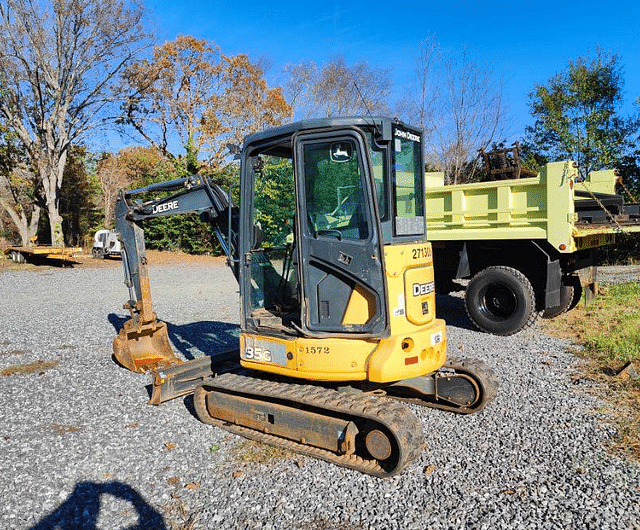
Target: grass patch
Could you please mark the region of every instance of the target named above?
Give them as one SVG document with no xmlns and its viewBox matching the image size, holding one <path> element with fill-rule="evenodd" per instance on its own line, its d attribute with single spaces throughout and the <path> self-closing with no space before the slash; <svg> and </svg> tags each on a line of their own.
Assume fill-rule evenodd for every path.
<svg viewBox="0 0 640 530">
<path fill-rule="evenodd" d="M 27 364 L 16 364 L 3 369 L 0 375 L 4 376 L 23 375 L 37 373 L 43 373 L 58 366 L 60 360 L 45 361 L 40 360 Z"/>
<path fill-rule="evenodd" d="M 585 359 L 581 375 L 601 383 L 599 394 L 609 405 L 611 416 L 621 435 L 617 448 L 632 455 L 636 458 L 640 458 L 640 380 L 624 379 L 616 376 L 628 361 L 640 364 L 640 282 L 629 283 L 612 285 L 602 291 L 594 303 L 587 307 L 581 304 L 570 312 L 555 319 L 544 321 L 544 327 L 550 334 L 572 339 L 575 344 L 582 346 L 576 353 Z"/>
<path fill-rule="evenodd" d="M 56 423 L 52 423 L 50 427 L 53 432 L 61 436 L 68 433 L 72 433 L 79 432 L 81 428 L 73 425 L 61 424 Z"/>
<path fill-rule="evenodd" d="M 239 461 L 249 463 L 265 464 L 277 460 L 291 458 L 298 455 L 286 449 L 255 441 L 246 440 L 233 447 L 231 451 Z"/>
</svg>

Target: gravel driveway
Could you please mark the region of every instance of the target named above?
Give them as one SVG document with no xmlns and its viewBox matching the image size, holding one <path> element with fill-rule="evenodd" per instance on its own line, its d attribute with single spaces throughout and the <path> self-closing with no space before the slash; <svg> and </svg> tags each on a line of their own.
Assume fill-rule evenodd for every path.
<svg viewBox="0 0 640 530">
<path fill-rule="evenodd" d="M 299 529 L 347 530 L 358 529 L 494 529 L 498 528 L 621 529 L 640 527 L 640 468 L 606 452 L 616 434 L 599 411 L 599 403 L 586 392 L 589 383 L 572 378 L 574 363 L 566 341 L 545 336 L 537 329 L 511 337 L 496 337 L 470 330 L 460 298 L 438 297 L 439 315 L 447 319 L 450 356 L 477 357 L 494 366 L 502 382 L 497 400 L 478 415 L 462 416 L 411 406 L 423 423 L 425 446 L 421 458 L 398 477 L 382 480 L 299 456 L 273 453 L 221 430 L 203 425 L 193 415 L 189 397 L 155 407 L 146 405 L 148 379 L 118 367 L 111 359 L 111 340 L 126 314 L 121 308 L 127 296 L 119 266 L 98 268 L 56 269 L 0 274 L 0 370 L 43 360 L 34 373 L 1 376 L 0 529 L 55 528 L 118 529 L 122 528 Z M 202 355 L 201 350 L 223 348 L 236 343 L 237 297 L 235 280 L 226 267 L 189 263 L 150 267 L 156 313 L 168 323 L 174 345 L 187 357 Z"/>
</svg>

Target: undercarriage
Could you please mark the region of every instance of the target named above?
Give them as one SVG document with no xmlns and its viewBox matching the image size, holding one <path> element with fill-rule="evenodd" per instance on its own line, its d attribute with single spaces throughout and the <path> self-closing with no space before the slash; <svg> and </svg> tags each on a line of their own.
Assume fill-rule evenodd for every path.
<svg viewBox="0 0 640 530">
<path fill-rule="evenodd" d="M 479 411 L 496 396 L 497 377 L 485 363 L 473 360 L 450 361 L 441 369 L 431 374 L 390 384 L 379 384 L 356 382 L 349 384 L 294 382 L 288 379 L 242 368 L 233 358 L 233 351 L 213 358 L 206 357 L 153 372 L 153 391 L 150 403 L 156 404 L 193 392 L 195 409 L 199 420 L 250 439 L 280 447 L 379 477 L 388 477 L 399 473 L 419 456 L 422 444 L 422 425 L 413 412 L 403 402 L 464 414 Z"/>
</svg>

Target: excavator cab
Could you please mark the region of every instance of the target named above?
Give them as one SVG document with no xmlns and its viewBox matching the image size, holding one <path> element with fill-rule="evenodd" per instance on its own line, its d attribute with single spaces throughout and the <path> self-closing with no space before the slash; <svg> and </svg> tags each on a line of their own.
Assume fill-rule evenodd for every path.
<svg viewBox="0 0 640 530">
<path fill-rule="evenodd" d="M 241 256 L 247 273 L 242 280 L 244 326 L 247 331 L 272 334 L 307 335 L 322 333 L 355 333 L 373 336 L 384 332 L 388 324 L 384 296 L 380 231 L 366 149 L 366 139 L 360 131 L 346 129 L 307 134 L 291 131 L 273 144 L 273 139 L 250 141 L 245 149 L 242 200 L 248 214 L 244 216 L 244 233 L 259 233 L 260 237 L 245 240 Z M 349 303 L 355 296 L 366 302 L 367 315 L 356 318 L 346 314 Z"/>
<path fill-rule="evenodd" d="M 444 364 L 446 346 L 444 321 L 436 319 L 431 249 L 425 238 L 423 166 L 420 132 L 396 120 L 381 118 L 331 118 L 299 122 L 247 137 L 242 153 L 241 216 L 239 265 L 242 312 L 241 365 L 277 374 L 316 380 L 361 380 L 388 382 L 429 373 Z"/>
</svg>

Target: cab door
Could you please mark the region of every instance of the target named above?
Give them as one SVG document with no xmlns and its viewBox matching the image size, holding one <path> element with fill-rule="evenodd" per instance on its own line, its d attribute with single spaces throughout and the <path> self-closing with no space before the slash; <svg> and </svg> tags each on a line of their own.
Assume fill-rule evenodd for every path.
<svg viewBox="0 0 640 530">
<path fill-rule="evenodd" d="M 304 331 L 310 335 L 326 333 L 355 333 L 378 337 L 388 326 L 380 231 L 365 140 L 357 130 L 347 129 L 324 133 L 304 133 L 294 136 L 294 159 L 298 212 L 296 226 L 301 293 L 301 323 Z"/>
</svg>

